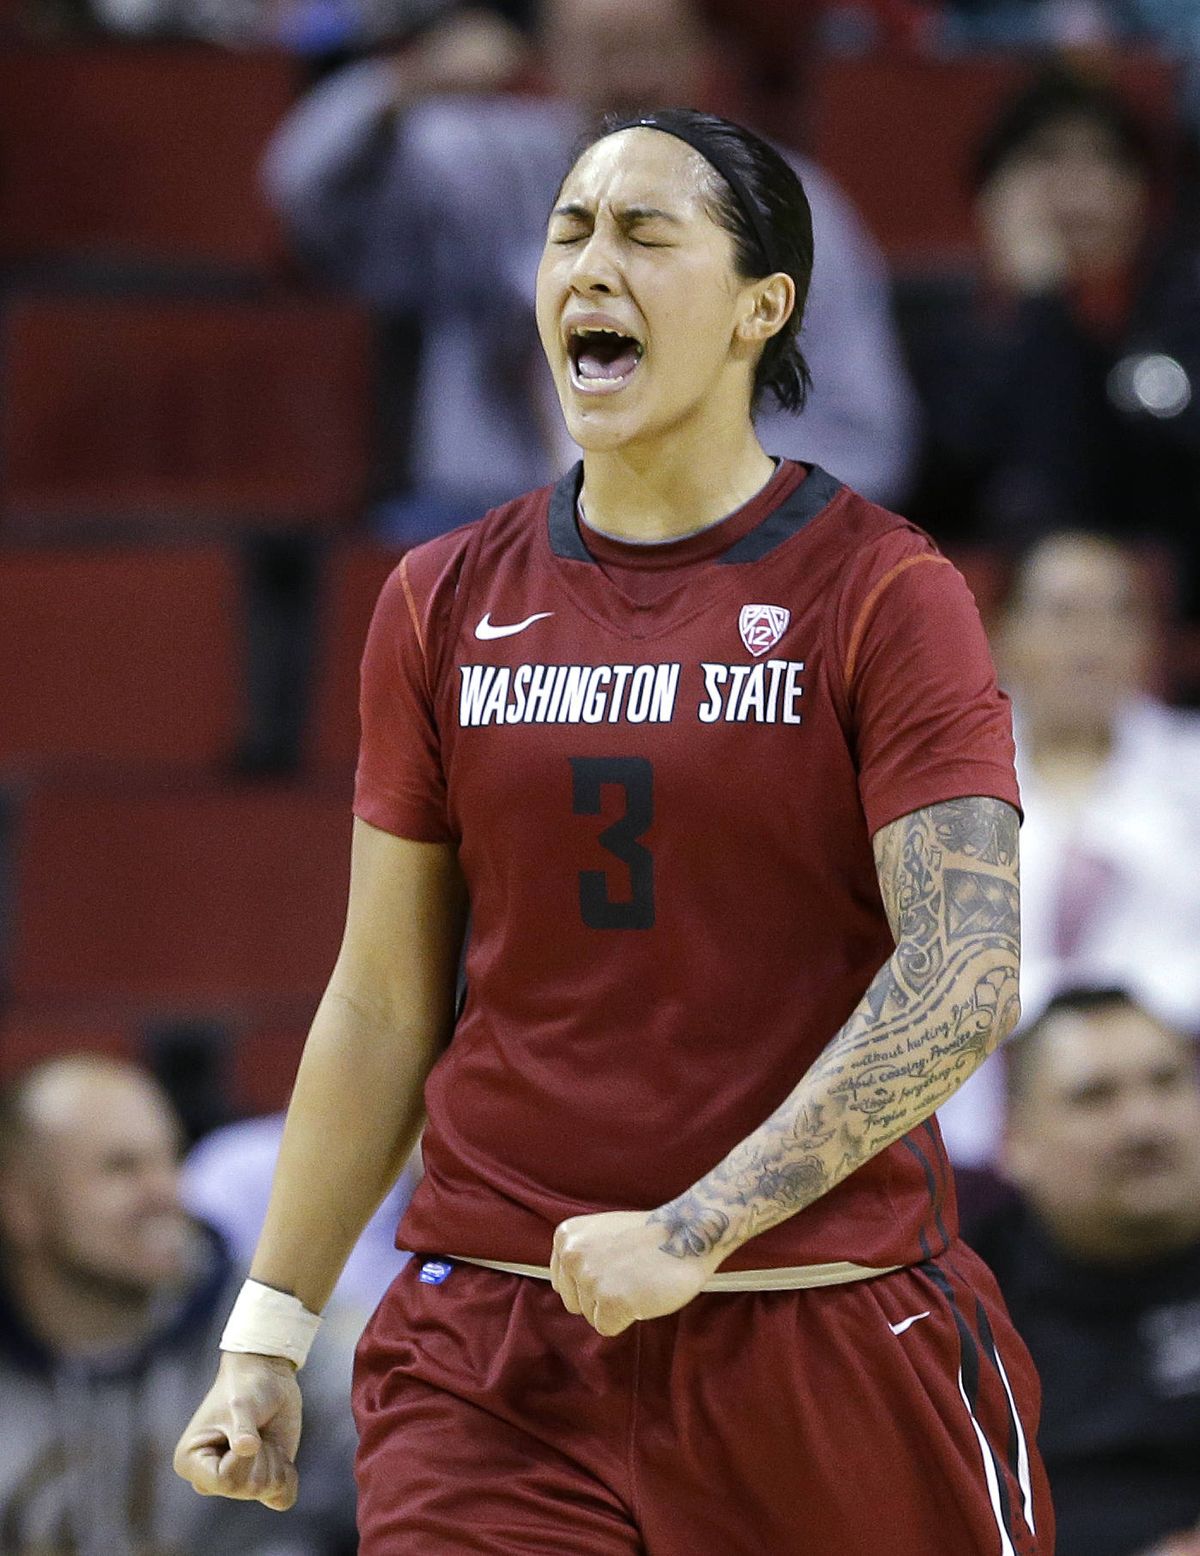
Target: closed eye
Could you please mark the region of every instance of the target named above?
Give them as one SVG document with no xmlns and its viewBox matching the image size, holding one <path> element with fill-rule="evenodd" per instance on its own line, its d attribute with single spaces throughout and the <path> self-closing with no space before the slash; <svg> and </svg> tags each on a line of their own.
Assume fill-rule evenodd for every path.
<svg viewBox="0 0 1200 1556">
<path fill-rule="evenodd" d="M 550 240 L 554 246 L 570 246 L 585 241 L 586 234 L 577 234 L 572 236 L 560 236 Z M 676 246 L 665 242 L 659 242 L 637 238 L 631 236 L 629 240 L 637 246 L 649 249 L 663 249 Z"/>
</svg>

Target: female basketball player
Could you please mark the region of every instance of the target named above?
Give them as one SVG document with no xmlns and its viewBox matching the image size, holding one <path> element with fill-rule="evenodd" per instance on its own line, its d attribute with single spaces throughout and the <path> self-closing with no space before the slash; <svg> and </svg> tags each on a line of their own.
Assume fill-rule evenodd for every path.
<svg viewBox="0 0 1200 1556">
<path fill-rule="evenodd" d="M 1049 1554 L 1053 1519 L 1035 1446 L 1037 1383 L 988 1273 L 957 1239 L 952 1181 L 932 1112 L 1004 1038 L 1018 1015 L 1017 799 L 1007 710 L 967 588 L 925 536 L 813 467 L 773 461 L 755 438 L 752 408 L 768 392 L 798 410 L 808 377 L 796 339 L 813 259 L 807 204 L 793 173 L 767 146 L 727 121 L 675 111 L 609 124 L 569 171 L 553 210 L 538 278 L 538 327 L 583 464 L 562 479 L 408 555 L 384 590 L 365 653 L 351 892 L 345 941 L 301 1065 L 270 1213 L 248 1284 L 231 1318 L 216 1383 L 180 1442 L 176 1466 L 200 1491 L 291 1504 L 299 1423 L 298 1365 L 346 1253 L 408 1154 L 426 1109 L 425 1176 L 398 1234 L 418 1254 L 393 1285 L 362 1339 L 355 1382 L 363 1555 L 617 1556 Z M 470 902 L 466 1004 L 454 1019 L 454 969 Z"/>
</svg>

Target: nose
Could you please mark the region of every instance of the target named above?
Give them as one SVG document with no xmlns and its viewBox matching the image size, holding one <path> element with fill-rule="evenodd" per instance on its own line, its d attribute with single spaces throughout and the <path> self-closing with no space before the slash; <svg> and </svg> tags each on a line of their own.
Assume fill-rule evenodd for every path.
<svg viewBox="0 0 1200 1556">
<path fill-rule="evenodd" d="M 620 268 L 612 239 L 598 223 L 577 253 L 571 276 L 571 289 L 581 296 L 611 296 L 620 290 Z"/>
</svg>

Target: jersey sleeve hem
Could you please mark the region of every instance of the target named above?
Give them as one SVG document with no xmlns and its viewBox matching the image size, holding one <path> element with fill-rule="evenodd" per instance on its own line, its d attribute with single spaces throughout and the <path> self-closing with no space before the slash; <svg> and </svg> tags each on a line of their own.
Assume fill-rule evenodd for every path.
<svg viewBox="0 0 1200 1556">
<path fill-rule="evenodd" d="M 1015 778 L 991 766 L 958 763 L 953 773 L 940 780 L 927 779 L 907 790 L 889 786 L 887 793 L 875 799 L 863 799 L 869 835 L 873 837 L 882 829 L 902 817 L 937 804 L 974 797 L 993 798 L 1011 806 L 1023 821 L 1023 813 Z"/>
<path fill-rule="evenodd" d="M 432 821 L 427 814 L 397 797 L 374 795 L 357 799 L 352 807 L 353 815 L 379 830 L 409 841 L 440 844 L 457 842 L 449 828 Z"/>
</svg>

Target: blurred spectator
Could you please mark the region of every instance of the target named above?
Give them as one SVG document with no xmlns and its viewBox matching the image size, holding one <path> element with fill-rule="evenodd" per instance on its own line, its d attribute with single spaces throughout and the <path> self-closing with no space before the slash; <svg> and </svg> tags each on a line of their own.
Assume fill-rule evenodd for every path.
<svg viewBox="0 0 1200 1556">
<path fill-rule="evenodd" d="M 700 101 L 711 61 L 710 40 L 689 0 L 546 0 L 541 43 L 555 96 L 549 100 L 495 94 L 520 60 L 495 16 L 462 13 L 400 58 L 361 63 L 327 78 L 290 116 L 277 135 L 265 168 L 266 184 L 301 254 L 319 271 L 384 312 L 415 315 L 424 338 L 415 402 L 410 496 L 393 507 L 387 533 L 402 542 L 464 522 L 500 500 L 550 479 L 578 455 L 567 438 L 533 325 L 533 284 L 549 209 L 580 127 L 601 110 Z M 818 461 L 875 499 L 895 498 L 903 486 L 913 437 L 912 402 L 893 331 L 886 278 L 879 253 L 843 196 L 819 170 L 795 156 L 813 207 L 817 258 L 802 340 L 816 386 L 802 419 L 768 411 L 760 430 L 771 452 Z"/>
<path fill-rule="evenodd" d="M 184 1204 L 193 1215 L 220 1231 L 238 1261 L 249 1265 L 265 1218 L 286 1115 L 276 1113 L 223 1126 L 204 1137 L 188 1154 L 183 1164 L 181 1189 Z M 422 1173 L 419 1152 L 408 1163 L 395 1186 L 368 1223 L 342 1271 L 334 1295 L 365 1318 L 371 1315 L 394 1276 L 404 1267 L 409 1255 L 396 1249 L 395 1230 Z"/>
<path fill-rule="evenodd" d="M 1149 694 L 1157 632 L 1147 573 L 1130 551 L 1103 537 L 1065 533 L 1037 543 L 1018 570 L 996 642 L 1001 679 L 1014 698 L 1018 769 L 1026 818 L 1021 835 L 1022 919 L 1022 1002 L 1027 1017 L 1035 1017 L 1056 988 L 1075 981 L 1121 983 L 1164 1019 L 1188 1030 L 1200 1030 L 1200 716 L 1168 707 Z M 992 1058 L 939 1113 L 954 1160 L 972 1165 L 990 1160 L 999 1142 L 1003 1089 L 1000 1062 Z"/>
<path fill-rule="evenodd" d="M 22 0 L 28 26 L 31 31 L 78 31 L 96 27 L 141 38 L 194 38 L 232 46 L 279 45 L 304 53 L 319 55 L 401 38 L 452 8 L 456 0 Z"/>
<path fill-rule="evenodd" d="M 931 23 L 931 36 L 944 47 L 980 49 L 1071 49 L 1108 47 L 1129 34 L 1135 6 L 1123 0 L 942 0 Z"/>
<path fill-rule="evenodd" d="M 1200 251 L 1180 227 L 1167 240 L 1156 218 L 1154 164 L 1146 131 L 1112 91 L 1097 83 L 1057 68 L 1039 76 L 1004 107 L 976 158 L 976 199 L 987 275 L 978 287 L 950 300 L 915 346 L 913 365 L 927 406 L 929 435 L 925 476 L 914 506 L 918 517 L 943 539 L 960 534 L 1013 545 L 1069 523 L 1168 544 L 1183 567 L 1189 613 L 1200 608 Z"/>
<path fill-rule="evenodd" d="M 943 0 L 927 7 L 925 25 L 920 34 L 925 44 L 943 50 L 1067 50 L 1114 56 L 1124 49 L 1152 50 L 1170 58 L 1180 68 L 1179 103 L 1195 127 L 1200 125 L 1200 0 Z"/>
<path fill-rule="evenodd" d="M 307 1369 L 300 1501 L 285 1525 L 260 1505 L 198 1498 L 171 1471 L 172 1446 L 210 1380 L 219 1337 L 241 1279 L 216 1235 L 187 1219 L 178 1195 L 179 1124 L 157 1084 L 132 1065 L 79 1056 L 50 1060 L 12 1082 L 0 1098 L 0 1440 L 0 1549 L 8 1556 L 324 1556 L 348 1556 L 354 1548 L 353 1429 L 348 1400 L 353 1334 L 334 1318 Z"/>
<path fill-rule="evenodd" d="M 1193 1046 L 1119 991 L 1072 991 L 1059 995 L 1039 1022 L 1007 1049 L 1011 1105 L 1004 1165 L 1020 1197 L 964 1231 L 996 1273 L 1012 1315 L 1038 1366 L 1044 1395 L 1039 1438 L 1056 1506 L 1058 1556 L 1200 1556 L 1200 1083 Z"/>
</svg>

